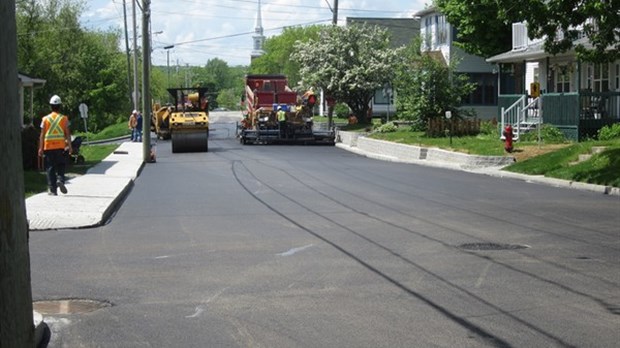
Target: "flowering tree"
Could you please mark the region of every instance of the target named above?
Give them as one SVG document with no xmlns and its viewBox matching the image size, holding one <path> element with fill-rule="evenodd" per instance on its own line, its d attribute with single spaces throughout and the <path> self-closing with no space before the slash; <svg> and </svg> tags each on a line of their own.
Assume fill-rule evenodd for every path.
<svg viewBox="0 0 620 348">
<path fill-rule="evenodd" d="M 394 49 L 390 48 L 389 34 L 386 30 L 376 26 L 354 24 L 345 27 L 331 26 L 322 29 L 318 39 L 312 39 L 306 42 L 296 42 L 295 51 L 290 57 L 300 65 L 301 85 L 321 88 L 338 102 L 346 103 L 361 123 L 366 123 L 371 100 L 375 91 L 391 81 L 394 76 L 394 68 L 399 58 L 400 49 Z"/>
</svg>

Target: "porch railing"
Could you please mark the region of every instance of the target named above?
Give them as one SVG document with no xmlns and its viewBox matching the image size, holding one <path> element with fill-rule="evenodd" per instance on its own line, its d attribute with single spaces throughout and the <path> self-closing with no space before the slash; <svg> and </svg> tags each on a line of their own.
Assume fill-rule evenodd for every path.
<svg viewBox="0 0 620 348">
<path fill-rule="evenodd" d="M 523 95 L 507 108 L 501 107 L 500 138 L 504 141 L 505 137 L 502 132 L 509 123 L 513 129 L 513 140 L 517 141 L 522 133 L 540 127 L 542 122 L 542 100 L 540 97 L 536 98 L 530 98 L 526 95 Z"/>
<path fill-rule="evenodd" d="M 620 92 L 601 92 L 581 91 L 579 94 L 580 119 L 611 119 L 620 120 Z"/>
</svg>

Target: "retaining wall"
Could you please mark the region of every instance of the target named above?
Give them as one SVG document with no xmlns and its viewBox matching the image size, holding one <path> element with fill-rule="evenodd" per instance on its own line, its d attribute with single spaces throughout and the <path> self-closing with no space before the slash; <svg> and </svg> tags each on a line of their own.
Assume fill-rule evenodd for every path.
<svg viewBox="0 0 620 348">
<path fill-rule="evenodd" d="M 337 141 L 348 146 L 372 155 L 381 156 L 388 158 L 394 158 L 405 162 L 424 161 L 439 163 L 447 163 L 464 167 L 480 167 L 503 166 L 514 162 L 514 157 L 496 156 L 485 156 L 471 155 L 434 148 L 429 148 L 403 144 L 373 139 L 366 137 L 364 133 L 338 131 Z"/>
</svg>

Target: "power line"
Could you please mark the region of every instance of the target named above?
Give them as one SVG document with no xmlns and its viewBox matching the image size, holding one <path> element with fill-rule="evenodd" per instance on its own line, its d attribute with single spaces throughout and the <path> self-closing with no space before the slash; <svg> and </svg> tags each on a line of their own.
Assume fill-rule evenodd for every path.
<svg viewBox="0 0 620 348">
<path fill-rule="evenodd" d="M 232 34 L 216 37 L 200 39 L 188 41 L 177 43 L 173 43 L 175 46 L 194 43 L 228 38 L 240 36 L 254 34 L 254 31 L 250 31 L 248 32 L 239 33 L 235 34 Z M 269 31 L 282 30 L 289 27 L 294 26 L 300 26 L 316 24 L 326 22 L 330 22 L 332 19 L 323 19 L 325 20 L 320 20 L 293 25 L 283 26 L 269 29 L 265 29 L 265 31 Z"/>
</svg>

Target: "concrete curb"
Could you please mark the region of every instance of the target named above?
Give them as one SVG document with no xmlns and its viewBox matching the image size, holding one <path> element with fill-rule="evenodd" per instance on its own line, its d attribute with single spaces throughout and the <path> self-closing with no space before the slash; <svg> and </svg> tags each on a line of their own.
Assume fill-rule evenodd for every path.
<svg viewBox="0 0 620 348">
<path fill-rule="evenodd" d="M 453 152 L 435 148 L 430 148 L 394 143 L 380 140 L 370 139 L 359 133 L 338 131 L 336 146 L 350 152 L 370 158 L 386 161 L 411 164 L 416 164 L 487 175 L 502 178 L 508 178 L 557 187 L 581 190 L 616 196 L 620 196 L 620 188 L 539 176 L 513 173 L 501 169 L 515 161 L 514 157 L 504 156 L 479 156 Z"/>
<path fill-rule="evenodd" d="M 34 336 L 34 341 L 35 347 L 40 347 L 44 337 L 46 325 L 44 322 L 43 317 L 39 312 L 33 311 Z"/>
</svg>

